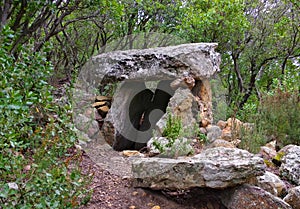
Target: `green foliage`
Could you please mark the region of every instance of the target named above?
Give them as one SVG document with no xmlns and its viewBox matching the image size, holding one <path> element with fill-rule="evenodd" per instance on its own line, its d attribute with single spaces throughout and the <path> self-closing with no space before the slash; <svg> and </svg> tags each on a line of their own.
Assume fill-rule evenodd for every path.
<svg viewBox="0 0 300 209">
<path fill-rule="evenodd" d="M 154 139 L 153 146 L 160 152 L 160 156 L 165 157 L 174 157 L 192 155 L 194 151 L 191 145 L 191 139 L 198 139 L 199 143 L 206 143 L 207 139 L 206 135 L 201 133 L 198 125 L 195 123 L 193 128 L 184 128 L 182 124 L 181 118 L 177 116 L 173 116 L 169 111 L 167 117 L 167 122 L 162 134 L 168 141 L 167 143 L 162 143 Z M 153 138 L 157 138 L 154 130 Z"/>
<path fill-rule="evenodd" d="M 18 58 L 13 56 L 7 51 L 11 48 L 10 40 L 15 34 L 7 27 L 3 27 L 0 39 L 0 115 L 0 148 L 1 152 L 0 159 L 0 208 L 73 208 L 79 206 L 90 194 L 85 188 L 90 179 L 83 176 L 79 165 L 81 156 L 80 152 L 70 152 L 76 139 L 72 130 L 70 112 L 71 108 L 69 104 L 62 106 L 58 106 L 53 102 L 53 98 L 51 94 L 52 88 L 48 85 L 47 80 L 52 68 L 51 64 L 46 60 L 44 52 L 32 53 L 32 45 L 27 45 L 21 48 Z"/>
<path fill-rule="evenodd" d="M 168 138 L 170 142 L 166 145 L 170 147 L 174 142 L 175 140 L 181 136 L 182 136 L 183 131 L 182 122 L 180 118 L 181 117 L 176 116 L 172 116 L 169 112 L 168 116 L 166 126 L 163 131 L 162 136 Z"/>
<path fill-rule="evenodd" d="M 300 117 L 299 112 L 300 110 L 299 93 L 295 91 L 284 91 L 279 88 L 274 91 L 264 95 L 258 107 L 259 108 L 259 112 L 251 117 L 250 118 L 255 124 L 255 128 L 253 132 L 249 134 L 243 134 L 242 141 L 240 147 L 247 149 L 253 152 L 258 152 L 260 147 L 267 142 L 272 140 L 276 140 L 278 146 L 282 147 L 289 144 L 293 144 L 300 145 L 300 129 L 299 125 Z"/>
</svg>

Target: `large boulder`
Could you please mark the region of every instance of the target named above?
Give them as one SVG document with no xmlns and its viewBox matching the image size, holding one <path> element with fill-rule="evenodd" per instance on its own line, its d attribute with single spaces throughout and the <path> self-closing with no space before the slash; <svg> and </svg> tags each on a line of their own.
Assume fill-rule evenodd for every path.
<svg viewBox="0 0 300 209">
<path fill-rule="evenodd" d="M 221 199 L 223 204 L 229 209 L 280 209 L 293 209 L 291 206 L 279 198 L 264 190 L 258 187 L 246 184 L 240 186 L 225 190 L 222 192 Z"/>
<path fill-rule="evenodd" d="M 187 189 L 195 187 L 202 187 L 215 188 L 219 189 L 233 186 L 247 182 L 251 179 L 264 174 L 265 170 L 265 166 L 263 160 L 244 150 L 233 148 L 218 147 L 205 150 L 199 154 L 192 157 L 180 157 L 176 159 L 151 157 L 153 158 L 141 158 L 133 160 L 132 165 L 132 170 L 134 178 L 134 186 L 139 187 L 145 187 L 155 189 Z"/>
<path fill-rule="evenodd" d="M 280 171 L 281 175 L 285 177 L 295 184 L 300 185 L 300 146 L 292 145 L 290 145 L 283 148 L 282 149 L 279 153 L 283 153 L 284 156 L 282 157 L 281 162 Z"/>
<path fill-rule="evenodd" d="M 177 78 L 186 76 L 187 74 L 192 75 L 195 80 L 210 79 L 219 69 L 220 61 L 220 54 L 213 50 L 217 47 L 217 43 L 194 43 L 192 44 L 185 44 L 174 46 L 153 48 L 137 50 L 136 49 L 123 51 L 115 51 L 103 54 L 93 57 L 91 61 L 93 64 L 94 68 L 90 69 L 90 73 L 93 73 L 90 81 L 91 83 L 93 78 L 95 80 L 100 77 L 102 79 L 102 83 L 109 82 L 114 79 L 115 81 L 130 80 L 164 80 L 168 78 Z"/>
</svg>

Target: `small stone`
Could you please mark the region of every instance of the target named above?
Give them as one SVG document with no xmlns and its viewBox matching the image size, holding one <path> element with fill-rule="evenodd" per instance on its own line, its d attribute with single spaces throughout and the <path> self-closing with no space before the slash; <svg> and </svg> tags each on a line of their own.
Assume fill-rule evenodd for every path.
<svg viewBox="0 0 300 209">
<path fill-rule="evenodd" d="M 100 112 L 107 113 L 109 111 L 109 107 L 107 106 L 103 106 L 96 109 L 100 111 Z"/>
<path fill-rule="evenodd" d="M 26 165 L 24 168 L 25 171 L 27 171 L 31 170 L 31 165 Z"/>
<path fill-rule="evenodd" d="M 213 142 L 215 140 L 220 138 L 222 133 L 221 129 L 217 126 L 216 125 L 212 125 L 210 126 L 209 126 L 205 129 L 207 129 L 207 138 L 209 142 Z"/>
<path fill-rule="evenodd" d="M 232 140 L 232 135 L 231 128 L 229 127 L 227 127 L 223 129 L 222 132 L 221 137 L 223 140 L 230 141 Z"/>
<path fill-rule="evenodd" d="M 152 209 L 160 209 L 161 207 L 157 205 L 151 208 Z"/>
<path fill-rule="evenodd" d="M 138 194 L 137 190 L 136 192 L 135 190 L 132 194 L 133 196 L 137 196 Z"/>
<path fill-rule="evenodd" d="M 10 189 L 18 190 L 19 189 L 18 185 L 14 182 L 10 182 L 9 181 L 8 186 Z"/>
<path fill-rule="evenodd" d="M 256 186 L 258 186 L 266 191 L 267 191 L 276 196 L 280 196 L 284 193 L 286 192 L 287 188 L 284 182 L 276 175 L 270 172 L 266 171 L 266 173 L 262 176 L 257 177 L 257 182 Z"/>
<path fill-rule="evenodd" d="M 141 156 L 142 155 L 139 151 L 133 150 L 125 150 L 121 153 L 125 156 L 128 157 L 137 156 Z"/>
<path fill-rule="evenodd" d="M 212 142 L 212 143 L 207 146 L 207 148 L 222 147 L 231 148 L 235 148 L 234 144 L 230 142 L 226 141 L 222 139 L 216 139 L 216 140 Z"/>
<path fill-rule="evenodd" d="M 262 156 L 264 159 L 271 159 L 275 157 L 277 153 L 276 154 L 276 150 L 266 146 L 262 146 L 260 149 L 260 152 L 259 152 Z"/>
<path fill-rule="evenodd" d="M 96 96 L 94 100 L 97 101 L 110 101 L 113 99 L 111 97 L 103 96 L 100 95 Z"/>
<path fill-rule="evenodd" d="M 151 207 L 155 206 L 155 204 L 151 202 L 146 204 L 148 205 L 147 206 Z"/>
<path fill-rule="evenodd" d="M 217 126 L 221 127 L 219 128 L 223 130 L 226 126 L 227 124 L 227 122 L 222 120 L 220 120 L 217 122 Z"/>
<path fill-rule="evenodd" d="M 133 205 L 128 208 L 130 209 L 136 209 L 136 206 L 133 206 Z"/>
<path fill-rule="evenodd" d="M 208 120 L 204 119 L 202 119 L 201 122 L 202 127 L 206 128 L 210 123 Z"/>
<path fill-rule="evenodd" d="M 106 104 L 107 103 L 103 101 L 101 102 L 94 102 L 96 103 L 92 104 L 92 107 L 98 107 L 102 106 Z"/>
<path fill-rule="evenodd" d="M 283 198 L 285 199 L 282 199 L 293 207 L 293 209 L 300 209 L 300 186 L 296 186 L 298 187 L 291 188 L 288 192 L 287 196 Z"/>
</svg>

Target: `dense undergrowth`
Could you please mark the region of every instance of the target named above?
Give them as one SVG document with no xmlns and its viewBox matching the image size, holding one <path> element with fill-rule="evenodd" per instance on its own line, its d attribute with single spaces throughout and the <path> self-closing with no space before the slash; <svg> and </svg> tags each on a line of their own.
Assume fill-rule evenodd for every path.
<svg viewBox="0 0 300 209">
<path fill-rule="evenodd" d="M 72 130 L 71 111 L 70 103 L 63 106 L 55 104 L 51 93 L 52 89 L 47 80 L 52 70 L 51 63 L 48 62 L 45 56 L 45 52 L 33 53 L 29 44 L 21 48 L 18 56 L 11 55 L 9 51 L 11 40 L 14 35 L 9 28 L 3 28 L 0 40 L 0 127 L 0 208 L 74 208 L 86 202 L 90 196 L 90 192 L 86 189 L 91 177 L 83 176 L 80 166 L 81 152 L 73 149 L 76 138 Z"/>
<path fill-rule="evenodd" d="M 277 88 L 274 90 L 264 95 L 259 103 L 257 112 L 253 113 L 249 116 L 249 120 L 255 124 L 255 129 L 251 132 L 242 134 L 242 138 L 240 147 L 248 150 L 252 152 L 258 152 L 261 146 L 268 142 L 276 140 L 277 145 L 278 149 L 279 149 L 286 145 L 291 144 L 300 145 L 300 100 L 300 96 L 298 91 L 294 90 L 290 91 L 283 88 Z"/>
</svg>

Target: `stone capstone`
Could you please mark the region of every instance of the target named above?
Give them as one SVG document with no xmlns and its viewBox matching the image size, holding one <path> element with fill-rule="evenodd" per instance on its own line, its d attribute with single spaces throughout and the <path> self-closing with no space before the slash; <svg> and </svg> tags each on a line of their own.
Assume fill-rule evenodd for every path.
<svg viewBox="0 0 300 209">
<path fill-rule="evenodd" d="M 220 60 L 220 54 L 213 50 L 217 47 L 217 43 L 196 43 L 192 44 L 185 44 L 174 46 L 153 48 L 137 50 L 115 51 L 94 56 L 91 61 L 95 67 L 91 70 L 94 77 L 89 79 L 96 79 L 100 77 L 104 84 L 112 79 L 116 81 L 129 80 L 163 80 L 187 76 L 189 73 L 195 80 L 207 79 L 211 78 L 215 73 L 219 71 Z"/>
<path fill-rule="evenodd" d="M 244 150 L 233 148 L 218 147 L 205 150 L 199 154 L 192 157 L 180 157 L 176 159 L 151 157 L 153 158 L 139 158 L 132 161 L 132 169 L 134 180 L 134 186 L 139 187 L 144 187 L 157 190 L 162 189 L 187 189 L 195 187 L 202 187 L 215 188 L 219 189 L 238 185 L 247 182 L 251 179 L 264 174 L 265 170 L 265 166 L 263 160 Z"/>
</svg>

